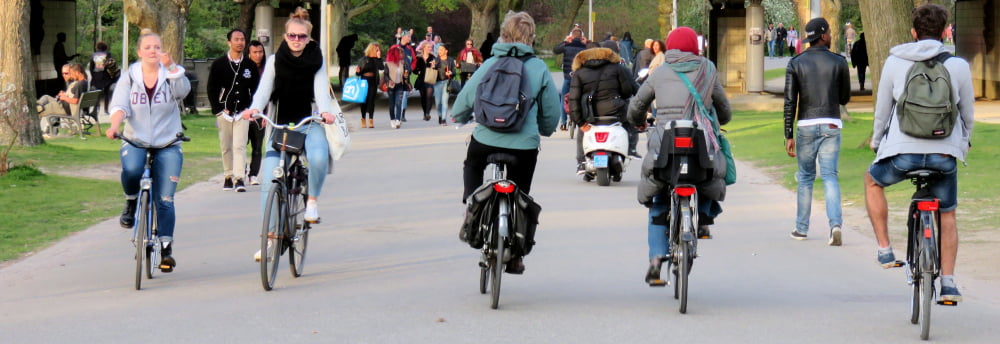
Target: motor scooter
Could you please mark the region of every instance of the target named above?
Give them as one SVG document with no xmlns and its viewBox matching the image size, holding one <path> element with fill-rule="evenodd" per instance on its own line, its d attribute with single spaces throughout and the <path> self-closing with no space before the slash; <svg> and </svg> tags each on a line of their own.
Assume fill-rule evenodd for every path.
<svg viewBox="0 0 1000 344">
<path fill-rule="evenodd" d="M 595 123 L 583 135 L 582 146 L 585 157 L 585 172 L 583 178 L 587 182 L 596 179 L 599 186 L 609 186 L 611 181 L 620 182 L 623 174 L 629 162 L 628 151 L 628 134 L 616 116 L 598 116 Z"/>
</svg>

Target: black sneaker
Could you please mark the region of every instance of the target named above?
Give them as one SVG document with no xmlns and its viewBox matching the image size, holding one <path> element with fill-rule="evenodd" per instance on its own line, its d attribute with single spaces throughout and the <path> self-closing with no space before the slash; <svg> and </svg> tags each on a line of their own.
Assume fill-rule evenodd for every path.
<svg viewBox="0 0 1000 344">
<path fill-rule="evenodd" d="M 425 121 L 429 121 L 431 117 L 430 116 L 429 114 L 424 114 L 423 119 Z"/>
<path fill-rule="evenodd" d="M 795 229 L 792 233 L 791 231 L 790 237 L 796 240 L 806 240 L 807 238 L 807 234 L 802 233 L 796 230 Z"/>
<path fill-rule="evenodd" d="M 235 185 L 235 191 L 238 192 L 245 192 L 246 190 L 246 188 L 243 180 L 241 179 L 237 179 Z"/>
<path fill-rule="evenodd" d="M 233 190 L 233 181 L 231 177 L 226 177 L 223 186 L 223 191 L 229 191 Z"/>
<path fill-rule="evenodd" d="M 510 261 L 506 265 L 505 272 L 511 274 L 515 274 L 519 275 L 524 273 L 525 267 L 523 263 L 523 257 L 512 257 Z"/>
<path fill-rule="evenodd" d="M 582 175 L 586 173 L 586 167 L 585 163 L 578 163 L 577 169 L 576 172 L 577 175 Z"/>
<path fill-rule="evenodd" d="M 122 212 L 120 219 L 120 223 L 121 227 L 126 228 L 133 228 L 135 221 L 135 213 L 137 205 L 137 199 L 132 200 L 126 200 L 126 204 Z"/>
<path fill-rule="evenodd" d="M 163 244 L 166 246 L 162 248 L 161 253 L 161 261 L 159 267 L 163 273 L 167 273 L 172 272 L 174 267 L 176 266 L 176 262 L 172 256 L 172 243 L 168 242 Z"/>
<path fill-rule="evenodd" d="M 642 159 L 642 157 L 641 155 L 636 152 L 638 151 L 633 151 L 628 154 L 629 156 L 630 157 L 634 159 Z"/>
<path fill-rule="evenodd" d="M 698 239 L 712 239 L 712 237 L 709 226 L 705 225 L 698 227 L 697 232 Z"/>
</svg>

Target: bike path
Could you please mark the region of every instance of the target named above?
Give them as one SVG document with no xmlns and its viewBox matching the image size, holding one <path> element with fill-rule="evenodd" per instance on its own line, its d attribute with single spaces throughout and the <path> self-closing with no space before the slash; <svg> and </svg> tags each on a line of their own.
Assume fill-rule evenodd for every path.
<svg viewBox="0 0 1000 344">
<path fill-rule="evenodd" d="M 622 183 L 602 188 L 574 176 L 573 143 L 563 131 L 543 141 L 532 193 L 543 207 L 535 250 L 527 259 L 524 276 L 504 275 L 499 310 L 489 310 L 489 296 L 478 294 L 478 252 L 458 241 L 457 234 L 464 210 L 460 202 L 462 161 L 470 128 L 438 127 L 435 122 L 412 120 L 399 129 L 356 129 L 352 149 L 337 165 L 320 198 L 323 222 L 312 231 L 304 277 L 292 279 L 283 260 L 274 292 L 263 292 L 253 254 L 259 247 L 259 187 L 244 194 L 220 191 L 218 182 L 199 183 L 177 194 L 176 271 L 144 282 L 141 292 L 133 289 L 134 267 L 130 234 L 110 218 L 0 271 L 0 341 L 14 343 L 94 342 L 261 342 L 268 341 L 360 343 L 576 342 L 647 341 L 657 337 L 669 341 L 778 343 L 917 342 L 920 328 L 908 323 L 909 292 L 902 269 L 886 271 L 875 264 L 872 239 L 850 228 L 868 231 L 864 225 L 848 224 L 843 247 L 826 247 L 825 230 L 817 227 L 804 243 L 787 237 L 794 225 L 795 195 L 741 162 L 739 183 L 731 187 L 712 240 L 700 242 L 692 274 L 688 314 L 680 315 L 669 288 L 649 288 L 642 281 L 646 265 L 646 210 L 635 202 L 639 163 L 632 164 Z M 966 302 L 956 308 L 934 307 L 931 340 L 976 343 L 993 341 L 1000 332 L 994 325 L 1000 317 L 997 289 L 960 278 Z M 824 224 L 822 205 L 817 206 L 812 223 Z"/>
</svg>

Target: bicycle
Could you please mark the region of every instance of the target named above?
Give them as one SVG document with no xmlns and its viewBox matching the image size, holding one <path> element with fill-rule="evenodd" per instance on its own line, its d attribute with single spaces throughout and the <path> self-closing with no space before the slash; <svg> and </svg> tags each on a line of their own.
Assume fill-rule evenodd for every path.
<svg viewBox="0 0 1000 344">
<path fill-rule="evenodd" d="M 308 197 L 308 168 L 303 165 L 301 156 L 305 147 L 295 147 L 289 140 L 288 132 L 312 121 L 323 121 L 320 117 L 307 117 L 296 124 L 282 125 L 273 122 L 269 117 L 255 113 L 254 118 L 262 118 L 275 128 L 288 130 L 274 131 L 271 135 L 282 135 L 271 139 L 280 143 L 274 144 L 280 153 L 279 164 L 274 171 L 274 179 L 266 199 L 260 238 L 261 242 L 260 273 L 262 285 L 265 291 L 272 291 L 276 278 L 279 258 L 287 251 L 289 255 L 289 268 L 293 277 L 300 277 L 303 272 L 309 232 L 312 223 L 304 220 L 305 204 Z"/>
<path fill-rule="evenodd" d="M 929 336 L 930 324 L 930 307 L 936 296 L 935 280 L 940 276 L 940 244 L 939 240 L 940 232 L 940 225 L 939 202 L 929 190 L 930 183 L 943 175 L 940 171 L 924 169 L 907 172 L 906 176 L 916 186 L 916 190 L 911 198 L 911 202 L 908 214 L 907 227 L 907 256 L 906 261 L 897 261 L 895 267 L 906 266 L 906 272 L 907 284 L 912 286 L 911 313 L 911 324 L 921 324 L 921 339 L 927 340 Z M 936 304 L 950 306 L 957 306 L 958 302 L 947 300 L 939 300 Z"/>
<path fill-rule="evenodd" d="M 175 138 L 162 146 L 153 147 L 135 142 L 116 133 L 114 137 L 123 141 L 132 146 L 146 150 L 146 156 L 143 173 L 140 182 L 140 192 L 136 209 L 136 220 L 133 229 L 132 242 L 136 249 L 135 258 L 136 262 L 135 279 L 135 289 L 140 291 L 143 274 L 148 280 L 153 278 L 152 262 L 160 257 L 161 243 L 157 234 L 157 227 L 155 207 L 151 206 L 151 190 L 152 186 L 151 169 L 153 159 L 150 150 L 161 149 L 172 145 L 178 142 L 189 142 L 190 138 L 186 137 L 181 133 L 177 133 Z M 160 265 L 161 269 L 169 269 L 173 267 Z"/>
<path fill-rule="evenodd" d="M 514 193 L 516 186 L 513 182 L 507 179 L 507 167 L 517 162 L 515 157 L 505 153 L 495 153 L 488 156 L 487 160 L 492 168 L 492 178 L 483 185 L 492 185 L 494 193 L 491 200 L 487 201 L 487 208 L 484 214 L 496 214 L 496 219 L 490 219 L 489 224 L 485 226 L 485 242 L 481 250 L 482 254 L 479 261 L 480 271 L 479 289 L 481 294 L 486 294 L 488 286 L 491 294 L 491 309 L 498 309 L 501 280 L 502 274 L 511 258 L 511 250 L 510 227 Z"/>
</svg>

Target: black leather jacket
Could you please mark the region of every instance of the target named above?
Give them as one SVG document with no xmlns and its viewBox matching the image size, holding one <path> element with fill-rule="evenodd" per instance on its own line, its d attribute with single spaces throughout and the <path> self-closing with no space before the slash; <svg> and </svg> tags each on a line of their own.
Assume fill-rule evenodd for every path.
<svg viewBox="0 0 1000 344">
<path fill-rule="evenodd" d="M 840 55 L 830 52 L 826 46 L 813 46 L 794 58 L 787 64 L 784 97 L 784 119 L 785 139 L 793 138 L 794 121 L 799 120 L 822 118 L 840 118 L 840 106 L 848 103 L 850 99 L 850 82 L 848 65 L 845 58 Z"/>
</svg>

